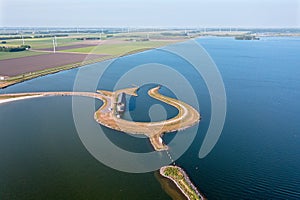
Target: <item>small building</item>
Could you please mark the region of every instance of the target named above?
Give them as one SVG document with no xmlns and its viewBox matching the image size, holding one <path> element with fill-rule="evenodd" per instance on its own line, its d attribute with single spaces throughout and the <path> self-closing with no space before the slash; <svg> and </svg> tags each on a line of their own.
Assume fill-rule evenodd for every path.
<svg viewBox="0 0 300 200">
<path fill-rule="evenodd" d="M 124 93 L 120 93 L 117 98 L 116 107 L 117 116 L 120 116 L 121 113 L 125 112 L 126 108 L 126 94 Z"/>
<path fill-rule="evenodd" d="M 0 76 L 0 79 L 1 81 L 6 79 L 5 78 L 4 76 Z"/>
</svg>

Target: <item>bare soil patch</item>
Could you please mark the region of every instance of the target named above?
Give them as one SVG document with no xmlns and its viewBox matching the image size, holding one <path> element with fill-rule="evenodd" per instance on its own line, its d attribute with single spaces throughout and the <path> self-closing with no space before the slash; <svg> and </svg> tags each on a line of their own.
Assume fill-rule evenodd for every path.
<svg viewBox="0 0 300 200">
<path fill-rule="evenodd" d="M 88 60 L 100 58 L 106 56 L 106 55 L 89 54 L 89 55 L 85 54 L 67 53 L 50 53 L 52 54 L 47 54 L 31 56 L 19 58 L 0 60 L 0 75 L 3 76 L 8 76 L 10 77 L 26 73 L 38 71 L 56 67 L 70 64 L 77 63 Z"/>
</svg>

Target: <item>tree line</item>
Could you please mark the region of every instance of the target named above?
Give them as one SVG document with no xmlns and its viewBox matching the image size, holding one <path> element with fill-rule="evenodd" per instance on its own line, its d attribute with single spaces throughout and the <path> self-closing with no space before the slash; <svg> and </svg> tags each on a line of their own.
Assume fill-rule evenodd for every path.
<svg viewBox="0 0 300 200">
<path fill-rule="evenodd" d="M 15 52 L 24 51 L 29 49 L 32 47 L 29 45 L 23 45 L 16 47 L 12 47 L 0 46 L 0 52 Z"/>
</svg>

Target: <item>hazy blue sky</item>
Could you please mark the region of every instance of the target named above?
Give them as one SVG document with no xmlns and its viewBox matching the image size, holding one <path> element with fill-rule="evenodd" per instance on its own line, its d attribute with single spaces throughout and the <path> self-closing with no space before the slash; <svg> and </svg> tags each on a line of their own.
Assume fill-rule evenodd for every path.
<svg viewBox="0 0 300 200">
<path fill-rule="evenodd" d="M 300 0 L 0 0 L 0 26 L 51 26 L 60 27 L 64 26 L 73 27 L 130 26 L 138 26 L 173 27 L 212 27 L 216 27 L 220 26 L 225 27 L 233 26 L 244 27 L 300 27 Z"/>
</svg>

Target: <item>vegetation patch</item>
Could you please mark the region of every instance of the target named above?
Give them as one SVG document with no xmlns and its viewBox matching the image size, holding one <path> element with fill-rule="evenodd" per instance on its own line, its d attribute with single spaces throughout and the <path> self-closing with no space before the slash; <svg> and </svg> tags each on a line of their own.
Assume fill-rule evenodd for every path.
<svg viewBox="0 0 300 200">
<path fill-rule="evenodd" d="M 17 47 L 13 47 L 1 46 L 0 48 L 0 52 L 16 52 L 28 50 L 31 48 L 29 45 L 22 45 Z"/>
<path fill-rule="evenodd" d="M 161 174 L 166 177 L 174 181 L 177 186 L 185 195 L 189 200 L 199 200 L 204 199 L 196 189 L 190 181 L 185 172 L 180 168 L 176 166 L 166 166 L 161 169 Z"/>
</svg>

